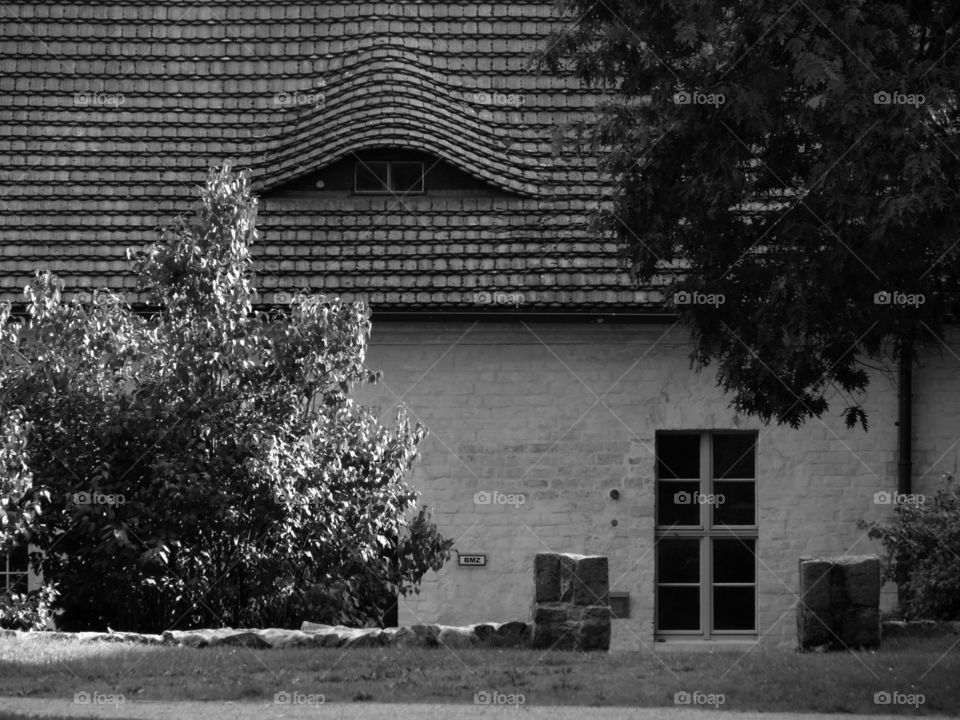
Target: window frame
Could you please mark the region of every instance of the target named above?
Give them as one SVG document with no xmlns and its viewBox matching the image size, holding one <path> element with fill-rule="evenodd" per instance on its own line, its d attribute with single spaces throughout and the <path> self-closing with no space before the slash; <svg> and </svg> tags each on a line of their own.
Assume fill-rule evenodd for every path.
<svg viewBox="0 0 960 720">
<path fill-rule="evenodd" d="M 738 429 L 657 431 L 655 436 L 654 497 L 659 498 L 662 483 L 692 483 L 694 478 L 660 478 L 660 438 L 667 436 L 699 436 L 699 493 L 714 494 L 714 481 L 753 483 L 754 522 L 749 525 L 713 525 L 714 504 L 699 503 L 699 521 L 697 525 L 659 525 L 659 506 L 655 503 L 654 513 L 655 533 L 654 627 L 655 639 L 665 640 L 692 639 L 705 640 L 754 640 L 758 637 L 759 585 L 759 558 L 758 554 L 759 514 L 757 499 L 758 431 Z M 659 603 L 661 587 L 691 587 L 692 583 L 660 583 L 659 542 L 664 539 L 696 539 L 700 541 L 699 564 L 699 630 L 660 630 Z M 754 587 L 754 630 L 718 630 L 713 628 L 714 586 L 721 587 Z M 713 539 L 753 540 L 754 570 L 752 583 L 714 582 Z M 716 435 L 744 435 L 753 437 L 754 471 L 752 478 L 715 478 L 713 464 L 713 442 Z"/>
<path fill-rule="evenodd" d="M 424 160 L 395 160 L 374 158 L 366 159 L 357 158 L 354 164 L 353 195 L 371 196 L 422 195 L 426 194 L 426 185 L 425 178 L 426 172 Z M 386 188 L 377 190 L 359 190 L 358 185 L 359 174 L 363 168 L 369 169 L 371 164 L 386 164 Z M 419 169 L 419 189 L 403 190 L 394 188 L 394 168 L 399 165 L 417 165 Z"/>
<path fill-rule="evenodd" d="M 26 557 L 26 563 L 23 569 L 15 568 L 11 568 L 11 559 L 15 551 L 0 554 L 0 593 L 5 593 L 15 588 L 17 583 L 17 579 L 22 578 L 23 582 L 23 592 L 28 592 L 31 588 L 31 573 L 29 557 L 30 548 L 28 544 L 23 547 Z"/>
</svg>

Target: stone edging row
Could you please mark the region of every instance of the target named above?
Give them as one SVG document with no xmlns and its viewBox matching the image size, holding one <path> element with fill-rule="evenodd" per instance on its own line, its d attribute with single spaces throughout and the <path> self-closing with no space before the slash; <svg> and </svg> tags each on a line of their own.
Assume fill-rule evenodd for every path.
<svg viewBox="0 0 960 720">
<path fill-rule="evenodd" d="M 521 620 L 502 623 L 484 623 L 467 626 L 417 625 L 394 628 L 353 628 L 304 622 L 299 630 L 273 628 L 263 629 L 235 629 L 227 628 L 180 631 L 166 631 L 161 634 L 147 634 L 111 631 L 107 632 L 69 632 L 0 630 L 0 637 L 15 637 L 23 639 L 68 640 L 80 642 L 129 642 L 138 644 L 189 647 L 243 646 L 257 648 L 322 647 L 380 647 L 384 646 L 465 648 L 474 647 L 508 647 L 523 648 L 531 646 L 532 625 Z"/>
</svg>

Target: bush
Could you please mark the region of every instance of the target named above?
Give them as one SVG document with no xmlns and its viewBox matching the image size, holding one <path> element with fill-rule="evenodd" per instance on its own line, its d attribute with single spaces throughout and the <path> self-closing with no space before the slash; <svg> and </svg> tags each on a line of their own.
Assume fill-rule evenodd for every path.
<svg viewBox="0 0 960 720">
<path fill-rule="evenodd" d="M 18 593 L 9 590 L 0 594 L 0 628 L 20 630 L 39 630 L 47 628 L 52 623 L 52 606 L 56 596 L 56 592 L 52 586 L 47 585 L 42 588 L 24 593 Z"/>
<path fill-rule="evenodd" d="M 152 247 L 128 254 L 153 305 L 139 314 L 112 292 L 95 293 L 90 301 L 63 301 L 59 279 L 42 273 L 28 289 L 27 320 L 8 323 L 9 306 L 0 311 L 0 496 L 5 536 L 19 535 L 45 553 L 40 564 L 44 577 L 59 589 L 60 626 L 70 630 L 113 628 L 154 632 L 173 627 L 261 625 L 283 617 L 287 623 L 320 597 L 336 595 L 330 609 L 341 622 L 377 623 L 383 598 L 416 591 L 423 573 L 448 560 L 451 545 L 416 507 L 416 493 L 404 482 L 426 430 L 399 413 L 393 429 L 380 424 L 375 414 L 349 398 L 354 387 L 377 379 L 363 364 L 370 330 L 369 308 L 322 296 L 296 296 L 288 311 L 254 311 L 250 247 L 255 238 L 256 200 L 250 195 L 248 174 L 212 170 L 193 219 L 180 220 Z"/>
<path fill-rule="evenodd" d="M 960 620 L 960 492 L 957 487 L 944 484 L 934 496 L 921 503 L 898 504 L 895 509 L 896 517 L 887 523 L 873 525 L 869 531 L 869 536 L 882 542 L 886 550 L 883 566 L 884 579 L 896 582 L 900 592 L 899 614 L 906 620 L 926 619 L 951 621 Z"/>
</svg>

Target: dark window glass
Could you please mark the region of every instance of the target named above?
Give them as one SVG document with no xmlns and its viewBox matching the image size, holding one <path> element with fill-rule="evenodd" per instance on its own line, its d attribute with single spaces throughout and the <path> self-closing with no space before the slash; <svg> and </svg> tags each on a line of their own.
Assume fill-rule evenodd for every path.
<svg viewBox="0 0 960 720">
<path fill-rule="evenodd" d="M 358 192 L 386 192 L 389 190 L 388 181 L 388 163 L 381 161 L 358 161 L 356 164 L 356 177 L 355 190 Z"/>
<path fill-rule="evenodd" d="M 713 485 L 715 500 L 713 507 L 713 526 L 721 527 L 728 525 L 755 525 L 755 483 L 751 482 L 735 481 L 726 482 L 722 481 L 715 481 Z"/>
<path fill-rule="evenodd" d="M 755 631 L 755 587 L 715 587 L 713 593 L 713 614 L 714 630 L 732 630 Z"/>
<path fill-rule="evenodd" d="M 658 621 L 657 625 L 659 630 L 700 630 L 700 587 L 659 587 L 657 609 Z"/>
<path fill-rule="evenodd" d="M 713 539 L 713 582 L 748 583 L 755 583 L 755 539 Z"/>
<path fill-rule="evenodd" d="M 700 435 L 683 435 L 665 434 L 657 436 L 657 468 L 658 478 L 665 478 L 698 479 L 700 475 Z"/>
<path fill-rule="evenodd" d="M 659 583 L 700 583 L 700 539 L 661 539 L 657 544 L 657 557 L 658 579 Z"/>
<path fill-rule="evenodd" d="M 25 572 L 28 570 L 28 547 L 26 543 L 15 546 L 8 555 L 9 561 L 9 570 Z"/>
<path fill-rule="evenodd" d="M 392 190 L 400 193 L 413 192 L 423 192 L 423 166 L 421 162 L 396 162 L 391 164 L 391 170 Z"/>
<path fill-rule="evenodd" d="M 700 485 L 699 481 L 691 482 L 671 482 L 657 482 L 657 524 L 663 526 L 681 525 L 696 526 L 700 524 L 700 507 L 695 494 L 699 492 Z"/>
<path fill-rule="evenodd" d="M 718 433 L 713 435 L 713 477 L 717 479 L 732 478 L 755 478 L 755 454 L 756 436 L 752 434 L 728 434 Z"/>
</svg>

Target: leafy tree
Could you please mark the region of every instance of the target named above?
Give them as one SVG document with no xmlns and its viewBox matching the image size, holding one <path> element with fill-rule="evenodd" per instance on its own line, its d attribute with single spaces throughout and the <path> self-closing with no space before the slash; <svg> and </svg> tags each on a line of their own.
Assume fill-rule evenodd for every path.
<svg viewBox="0 0 960 720">
<path fill-rule="evenodd" d="M 60 624 L 67 629 L 114 628 L 148 630 L 217 625 L 295 624 L 317 612 L 339 623 L 376 623 L 389 595 L 417 590 L 422 574 L 448 560 L 451 542 L 442 537 L 423 510 L 416 514 L 416 493 L 404 481 L 426 429 L 399 414 L 395 428 L 383 427 L 372 412 L 350 399 L 352 389 L 377 377 L 363 366 L 370 326 L 368 307 L 322 296 L 298 296 L 287 312 L 254 310 L 250 248 L 255 239 L 256 200 L 250 195 L 248 173 L 212 170 L 193 218 L 179 220 L 156 245 L 130 255 L 153 310 L 137 313 L 113 292 L 94 293 L 89 303 L 63 301 L 59 279 L 41 273 L 26 291 L 30 303 L 25 320 L 11 320 L 9 306 L 0 311 L 0 476 L 5 542 L 27 539 L 40 550 L 32 559 L 59 591 Z"/>
<path fill-rule="evenodd" d="M 892 358 L 909 368 L 920 344 L 942 333 L 945 320 L 958 312 L 960 145 L 955 131 L 960 80 L 960 11 L 956 3 L 847 0 L 608 0 L 559 2 L 575 21 L 551 38 L 540 58 L 549 67 L 608 93 L 596 116 L 561 138 L 590 148 L 613 187 L 597 218 L 597 228 L 618 237 L 631 273 L 641 282 L 676 273 L 674 303 L 694 332 L 693 360 L 698 369 L 715 362 L 719 381 L 738 411 L 796 426 L 829 410 L 828 389 L 843 397 L 847 425 L 868 424 L 857 396 L 867 387 L 871 358 Z"/>
</svg>

